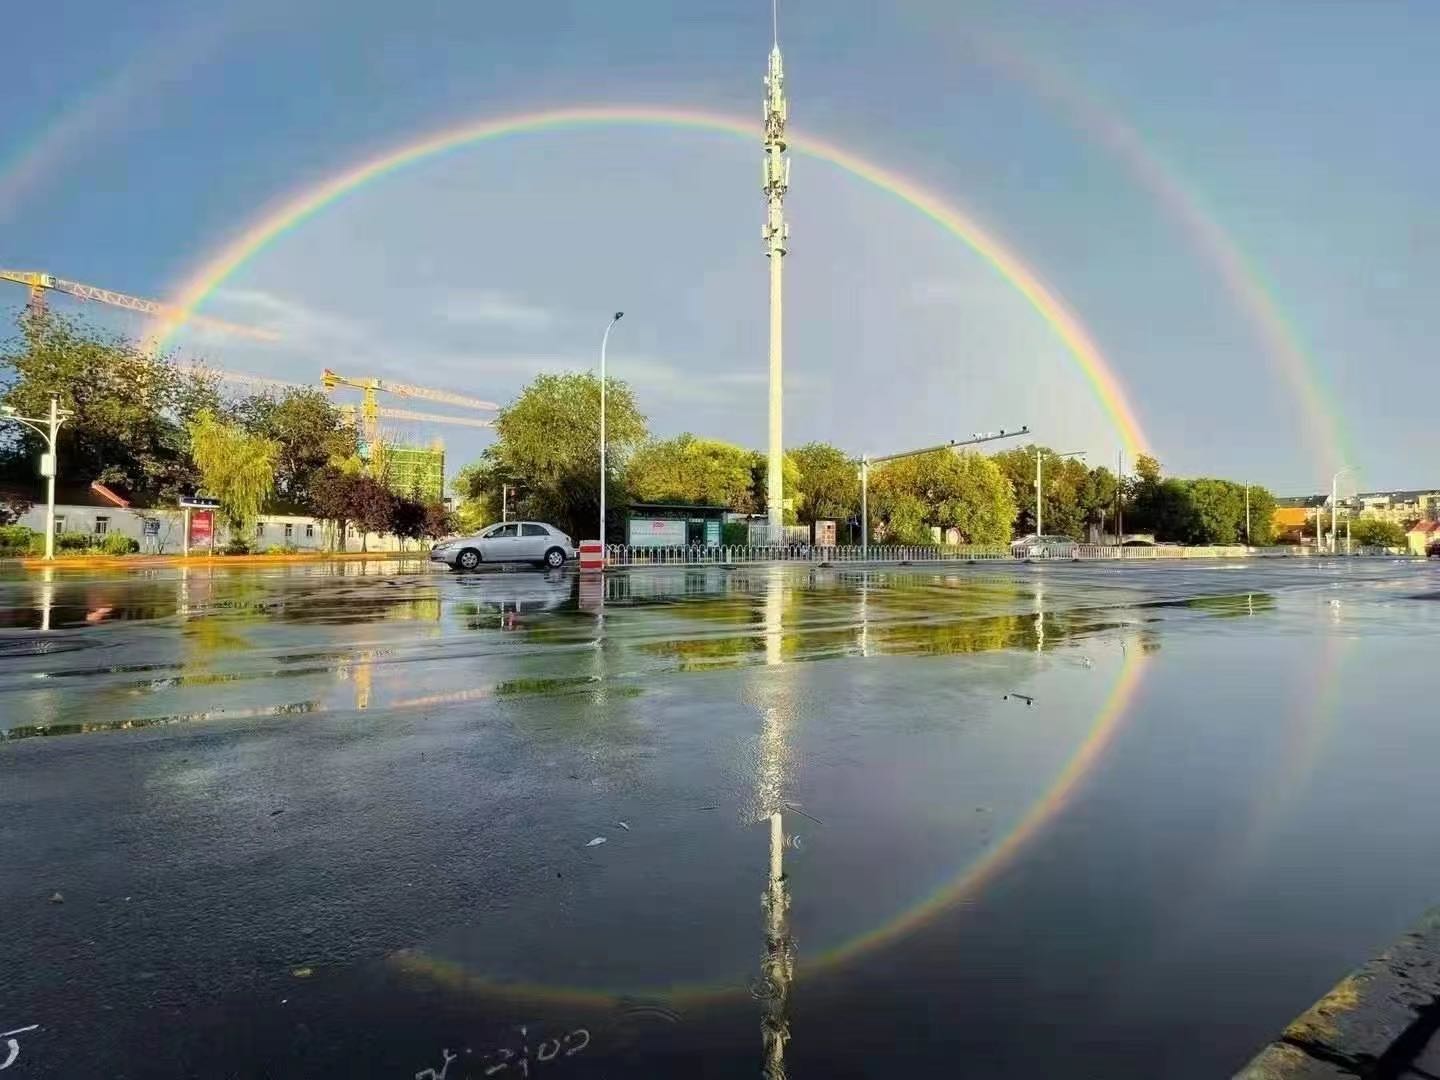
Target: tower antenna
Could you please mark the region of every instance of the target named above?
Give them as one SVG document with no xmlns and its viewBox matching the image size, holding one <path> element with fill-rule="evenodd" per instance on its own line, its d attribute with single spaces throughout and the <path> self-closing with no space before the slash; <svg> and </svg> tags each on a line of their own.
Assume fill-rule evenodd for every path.
<svg viewBox="0 0 1440 1080">
<path fill-rule="evenodd" d="M 768 543 L 782 543 L 784 535 L 783 444 L 783 344 L 782 263 L 788 247 L 788 228 L 784 216 L 784 200 L 789 184 L 789 160 L 787 156 L 786 129 L 788 106 L 784 90 L 783 60 L 778 45 L 778 0 L 772 0 L 772 26 L 776 39 L 768 59 L 762 145 L 764 150 L 763 187 L 766 203 L 766 217 L 762 233 L 769 262 L 770 296 L 768 446 L 766 505 Z"/>
</svg>

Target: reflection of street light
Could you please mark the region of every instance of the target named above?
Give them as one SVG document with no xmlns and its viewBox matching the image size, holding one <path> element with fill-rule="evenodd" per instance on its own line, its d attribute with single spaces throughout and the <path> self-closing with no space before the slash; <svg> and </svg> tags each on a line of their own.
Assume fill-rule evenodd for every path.
<svg viewBox="0 0 1440 1080">
<path fill-rule="evenodd" d="M 1035 518 L 1037 539 L 1043 535 L 1042 522 L 1042 508 L 1043 504 L 1042 487 L 1042 465 L 1043 453 L 1042 449 L 1037 447 L 1036 452 L 1036 478 L 1035 482 L 1036 496 L 1036 509 Z M 1076 451 L 1054 454 L 1059 459 L 1084 456 L 1087 451 Z"/>
<path fill-rule="evenodd" d="M 1338 480 L 1344 473 L 1353 471 L 1353 466 L 1345 465 L 1335 472 L 1332 478 L 1332 493 L 1331 497 L 1332 517 L 1331 549 L 1332 553 L 1338 553 Z"/>
<path fill-rule="evenodd" d="M 56 464 L 56 442 L 59 429 L 64 420 L 74 414 L 59 408 L 56 395 L 51 394 L 48 417 L 44 419 L 20 416 L 12 406 L 0 406 L 0 414 L 23 424 L 40 434 L 46 441 L 48 449 L 41 459 L 41 474 L 47 477 L 47 498 L 45 558 L 52 561 L 54 557 L 55 488 Z"/>
<path fill-rule="evenodd" d="M 610 333 L 614 326 L 623 316 L 623 311 L 617 311 L 606 328 L 602 340 L 600 355 L 600 453 L 599 538 L 601 546 L 602 567 L 606 561 L 606 437 L 606 349 Z"/>
</svg>

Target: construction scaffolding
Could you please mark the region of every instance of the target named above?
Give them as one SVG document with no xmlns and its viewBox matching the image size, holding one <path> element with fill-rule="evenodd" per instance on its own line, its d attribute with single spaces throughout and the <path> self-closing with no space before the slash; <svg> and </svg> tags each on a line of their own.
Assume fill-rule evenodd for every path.
<svg viewBox="0 0 1440 1080">
<path fill-rule="evenodd" d="M 445 475 L 445 454 L 442 443 L 436 439 L 429 447 L 393 445 L 384 449 L 384 480 L 387 486 L 398 495 L 418 499 L 425 502 L 437 502 L 443 500 Z"/>
</svg>

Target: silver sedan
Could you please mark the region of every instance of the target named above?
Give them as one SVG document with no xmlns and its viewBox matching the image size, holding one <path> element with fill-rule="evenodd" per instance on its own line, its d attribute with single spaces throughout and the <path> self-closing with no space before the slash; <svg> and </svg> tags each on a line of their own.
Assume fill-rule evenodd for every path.
<svg viewBox="0 0 1440 1080">
<path fill-rule="evenodd" d="M 577 557 L 576 547 L 571 537 L 555 526 L 544 522 L 500 522 L 474 535 L 445 541 L 430 550 L 429 560 L 442 562 L 457 570 L 474 570 L 482 563 L 510 563 L 523 562 L 556 568 Z"/>
</svg>

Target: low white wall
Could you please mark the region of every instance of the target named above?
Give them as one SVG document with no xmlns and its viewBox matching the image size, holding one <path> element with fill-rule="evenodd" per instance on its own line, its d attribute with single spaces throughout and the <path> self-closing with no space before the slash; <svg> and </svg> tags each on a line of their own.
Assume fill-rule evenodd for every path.
<svg viewBox="0 0 1440 1080">
<path fill-rule="evenodd" d="M 57 530 L 96 536 L 97 519 L 106 519 L 106 534 L 119 534 L 135 539 L 146 553 L 175 553 L 183 548 L 183 512 L 178 509 L 142 510 L 115 507 L 107 508 L 69 504 L 56 504 Z M 246 537 L 253 551 L 263 552 L 272 547 L 292 547 L 301 551 L 331 550 L 332 526 L 313 517 L 294 515 L 262 515 Z M 365 550 L 378 552 L 427 551 L 430 545 L 429 540 L 409 541 L 387 534 L 370 533 L 363 538 Z M 42 534 L 45 530 L 46 506 L 38 503 L 17 519 L 17 523 Z M 346 530 L 344 550 L 354 552 L 362 550 L 362 534 L 352 526 Z M 229 529 L 217 524 L 215 546 L 222 549 L 229 540 Z M 143 527 L 148 518 L 159 522 L 158 533 L 147 539 Z"/>
</svg>

